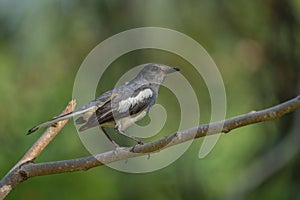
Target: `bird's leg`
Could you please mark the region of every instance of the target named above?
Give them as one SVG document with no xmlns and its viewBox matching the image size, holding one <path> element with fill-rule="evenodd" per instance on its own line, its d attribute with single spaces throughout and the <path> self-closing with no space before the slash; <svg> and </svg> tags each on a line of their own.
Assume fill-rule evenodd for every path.
<svg viewBox="0 0 300 200">
<path fill-rule="evenodd" d="M 116 149 L 120 147 L 110 136 L 106 130 L 106 129 L 100 126 L 100 128 L 103 132 L 105 135 L 110 141 L 114 146 Z"/>
<path fill-rule="evenodd" d="M 139 144 L 144 144 L 144 142 L 139 138 L 126 134 L 124 131 L 120 130 L 116 127 L 115 130 L 117 133 L 127 137 L 135 141 Z"/>
</svg>

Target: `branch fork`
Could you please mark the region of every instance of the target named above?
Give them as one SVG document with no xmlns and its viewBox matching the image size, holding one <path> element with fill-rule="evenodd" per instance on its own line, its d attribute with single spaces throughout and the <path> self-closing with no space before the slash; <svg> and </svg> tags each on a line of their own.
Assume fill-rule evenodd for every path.
<svg viewBox="0 0 300 200">
<path fill-rule="evenodd" d="M 35 163 L 33 162 L 60 131 L 69 120 L 65 120 L 57 123 L 57 125 L 49 127 L 17 163 L 3 178 L 0 182 L 0 200 L 4 199 L 9 193 L 13 189 L 20 183 L 32 177 L 39 176 L 77 171 L 84 171 L 94 167 L 99 166 L 113 162 L 139 156 L 147 155 L 184 142 L 209 135 L 220 133 L 228 133 L 232 130 L 244 126 L 261 122 L 273 120 L 300 108 L 300 95 L 288 101 L 266 109 L 258 111 L 252 111 L 246 114 L 238 116 L 221 121 L 204 124 L 185 130 L 179 131 L 163 138 L 155 141 L 143 144 L 139 144 L 132 147 L 119 147 L 118 149 L 91 156 L 66 160 L 41 163 Z M 69 102 L 62 114 L 68 113 L 74 110 L 76 103 L 75 99 Z"/>
</svg>

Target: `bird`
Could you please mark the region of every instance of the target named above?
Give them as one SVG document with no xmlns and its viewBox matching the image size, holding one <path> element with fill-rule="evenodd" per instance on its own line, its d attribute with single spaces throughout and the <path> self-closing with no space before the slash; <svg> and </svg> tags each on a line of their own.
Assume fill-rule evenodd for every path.
<svg viewBox="0 0 300 200">
<path fill-rule="evenodd" d="M 76 124 L 81 125 L 78 132 L 81 132 L 91 128 L 99 126 L 100 128 L 108 139 L 115 147 L 120 147 L 110 136 L 107 131 L 107 128 L 114 128 L 115 132 L 137 142 L 139 144 L 145 144 L 140 138 L 125 133 L 125 130 L 136 122 L 144 118 L 156 101 L 158 96 L 158 90 L 168 74 L 178 71 L 180 71 L 180 69 L 176 67 L 170 67 L 164 64 L 150 63 L 145 65 L 133 79 L 118 87 L 104 93 L 95 99 L 87 103 L 71 112 L 54 118 L 31 128 L 26 135 L 28 135 L 38 130 L 43 127 L 51 126 L 62 120 L 68 119 L 73 117 L 80 116 L 75 121 Z"/>
</svg>

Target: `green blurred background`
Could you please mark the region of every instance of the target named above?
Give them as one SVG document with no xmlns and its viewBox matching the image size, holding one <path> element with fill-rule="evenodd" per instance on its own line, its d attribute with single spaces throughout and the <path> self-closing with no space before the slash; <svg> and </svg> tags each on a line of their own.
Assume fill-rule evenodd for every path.
<svg viewBox="0 0 300 200">
<path fill-rule="evenodd" d="M 78 68 L 89 52 L 99 43 L 109 37 L 122 31 L 138 27 L 151 26 L 170 28 L 186 34 L 202 44 L 217 64 L 224 80 L 227 94 L 227 117 L 229 117 L 270 106 L 291 98 L 299 94 L 300 66 L 300 1 L 295 0 L 237 1 L 207 0 L 203 1 L 191 0 L 184 1 L 174 0 L 129 1 L 115 0 L 90 1 L 54 0 L 28 0 L 22 1 L 10 0 L 0 0 L 0 84 L 1 104 L 0 121 L 2 130 L 0 136 L 0 173 L 2 178 L 42 133 L 25 136 L 26 131 L 37 123 L 58 114 L 72 97 L 73 84 Z M 181 158 L 166 168 L 146 174 L 130 174 L 117 171 L 104 166 L 86 171 L 32 178 L 20 184 L 9 194 L 8 199 L 175 199 L 300 199 L 300 171 L 299 138 L 296 133 L 300 131 L 298 111 L 271 122 L 244 127 L 233 131 L 227 135 L 222 135 L 212 152 L 202 160 L 197 157 L 202 140 L 198 139 Z M 147 50 L 128 54 L 115 61 L 112 68 L 103 79 L 99 93 L 111 88 L 121 75 L 133 66 L 155 60 L 167 64 L 185 66 L 186 62 L 174 55 L 162 51 Z M 75 158 L 89 155 L 80 140 L 73 124 L 69 123 L 36 161 L 41 162 Z M 187 68 L 182 73 L 192 83 L 205 92 L 197 91 L 201 110 L 201 123 L 209 122 L 210 101 L 203 80 Z M 162 94 L 158 101 L 163 104 L 169 104 L 168 95 Z"/>
</svg>

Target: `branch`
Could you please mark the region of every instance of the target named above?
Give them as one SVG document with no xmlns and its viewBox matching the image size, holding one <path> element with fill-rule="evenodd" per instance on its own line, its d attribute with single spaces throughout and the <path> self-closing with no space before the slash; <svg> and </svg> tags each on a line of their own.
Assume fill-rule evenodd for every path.
<svg viewBox="0 0 300 200">
<path fill-rule="evenodd" d="M 179 131 L 159 140 L 132 147 L 123 147 L 119 149 L 91 156 L 68 160 L 40 163 L 27 162 L 12 170 L 0 181 L 0 199 L 2 198 L 1 193 L 7 189 L 10 189 L 7 193 L 19 183 L 31 177 L 77 171 L 86 170 L 98 166 L 125 159 L 144 155 L 156 152 L 183 142 L 208 135 L 216 134 L 222 132 L 227 133 L 234 129 L 251 124 L 273 120 L 300 108 L 300 95 L 292 99 L 276 106 L 259 111 L 253 111 L 249 113 L 228 119 L 227 120 L 200 125 L 183 131 Z"/>
<path fill-rule="evenodd" d="M 54 138 L 59 132 L 66 124 L 68 121 L 69 120 L 65 120 L 58 122 L 55 126 L 51 126 L 48 128 L 46 130 L 40 137 L 26 153 L 23 157 L 16 165 L 17 166 L 27 162 L 32 161 L 39 156 L 39 155 L 44 149 Z M 61 115 L 66 114 L 73 111 L 75 107 L 77 101 L 73 100 L 68 103 L 68 104 L 61 114 Z"/>
<path fill-rule="evenodd" d="M 22 165 L 26 163 L 33 162 L 53 139 L 65 125 L 68 121 L 69 120 L 65 120 L 58 122 L 55 126 L 51 126 L 48 128 L 46 130 L 25 154 L 15 165 L 0 182 L 0 199 L 4 199 L 7 195 L 16 185 L 24 180 L 20 173 L 18 173 L 18 171 Z M 64 110 L 61 114 L 62 115 L 70 112 L 74 110 L 77 101 L 73 100 L 68 103 L 68 104 Z"/>
</svg>

